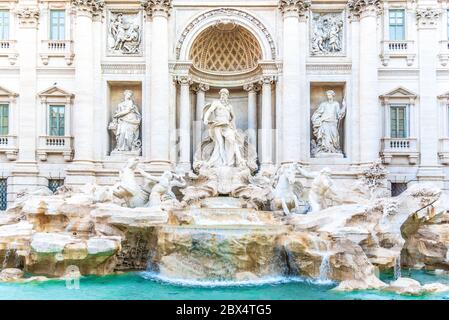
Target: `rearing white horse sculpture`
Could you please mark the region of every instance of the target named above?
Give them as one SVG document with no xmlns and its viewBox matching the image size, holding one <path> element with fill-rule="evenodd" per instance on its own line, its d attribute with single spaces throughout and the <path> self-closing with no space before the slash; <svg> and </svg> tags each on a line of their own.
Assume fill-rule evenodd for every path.
<svg viewBox="0 0 449 320">
<path fill-rule="evenodd" d="M 273 189 L 272 188 L 273 199 L 271 202 L 271 210 L 278 210 L 282 209 L 285 215 L 290 215 L 291 211 L 298 212 L 299 208 L 301 204 L 299 198 L 302 192 L 302 186 L 296 178 L 296 171 L 294 165 L 282 165 L 278 170 L 275 175 L 275 185 Z"/>
</svg>

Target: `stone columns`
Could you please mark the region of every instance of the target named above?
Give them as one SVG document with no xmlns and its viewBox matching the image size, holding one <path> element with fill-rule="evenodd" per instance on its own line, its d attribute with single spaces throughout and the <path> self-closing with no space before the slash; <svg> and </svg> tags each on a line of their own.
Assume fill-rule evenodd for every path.
<svg viewBox="0 0 449 320">
<path fill-rule="evenodd" d="M 359 105 L 354 107 L 359 109 L 360 129 L 360 161 L 363 163 L 368 163 L 376 160 L 379 156 L 381 133 L 381 129 L 380 108 L 378 102 L 378 94 L 377 85 L 378 81 L 377 70 L 378 61 L 377 38 L 377 16 L 381 11 L 380 0 L 349 0 L 348 5 L 349 10 L 353 17 L 360 20 L 360 28 L 359 47 L 360 51 L 359 60 Z"/>
<path fill-rule="evenodd" d="M 351 91 L 352 93 L 351 106 L 350 110 L 347 110 L 347 118 L 350 122 L 347 132 L 349 133 L 351 141 L 350 142 L 350 157 L 353 163 L 357 164 L 360 163 L 360 121 L 359 98 L 359 86 L 360 48 L 359 50 L 360 28 L 358 17 L 350 16 L 351 47 L 352 72 L 351 79 Z"/>
<path fill-rule="evenodd" d="M 196 112 L 196 116 L 194 130 L 194 152 L 200 145 L 202 138 L 203 127 L 202 114 L 203 109 L 206 103 L 205 96 L 206 92 L 210 89 L 209 85 L 199 83 L 193 88 L 196 93 L 196 106 L 195 108 Z"/>
<path fill-rule="evenodd" d="M 244 84 L 243 88 L 248 94 L 248 104 L 247 108 L 248 126 L 248 135 L 249 143 L 257 148 L 257 93 L 260 89 L 260 86 L 256 83 Z"/>
<path fill-rule="evenodd" d="M 272 127 L 272 85 L 275 80 L 273 76 L 264 76 L 261 81 L 262 89 L 261 121 L 260 140 L 260 145 L 261 149 L 260 156 L 260 162 L 262 167 L 269 166 L 273 164 L 273 147 L 272 140 L 273 142 Z"/>
<path fill-rule="evenodd" d="M 439 139 L 437 122 L 438 124 L 437 77 L 436 71 L 437 67 L 437 61 L 438 43 L 439 39 L 437 31 L 437 26 L 440 15 L 440 10 L 428 8 L 422 9 L 418 8 L 416 13 L 418 26 L 418 39 L 419 73 L 420 121 L 420 135 L 419 140 L 421 161 L 420 162 L 420 167 L 417 174 L 418 180 L 441 180 L 444 176 L 438 160 L 438 145 Z"/>
<path fill-rule="evenodd" d="M 191 155 L 191 122 L 190 87 L 193 82 L 189 76 L 178 76 L 176 79 L 180 86 L 179 118 L 179 162 L 178 164 L 183 170 L 188 171 L 191 169 L 191 163 L 190 159 Z"/>
<path fill-rule="evenodd" d="M 155 169 L 162 170 L 168 169 L 171 165 L 170 156 L 170 136 L 169 81 L 168 48 L 168 17 L 172 4 L 172 0 L 143 0 L 141 2 L 148 15 L 152 17 L 152 31 L 150 59 L 150 70 L 151 74 L 150 85 L 150 137 L 150 163 Z"/>
<path fill-rule="evenodd" d="M 72 0 L 72 4 L 76 10 L 75 39 L 75 91 L 74 120 L 74 137 L 75 153 L 74 162 L 80 164 L 88 165 L 93 162 L 94 150 L 94 104 L 95 100 L 94 79 L 94 56 L 93 21 L 93 16 L 102 14 L 104 3 L 103 1 L 85 0 Z"/>
<path fill-rule="evenodd" d="M 24 40 L 18 42 L 18 50 L 20 62 L 19 79 L 19 87 L 18 122 L 18 148 L 19 146 L 18 158 L 12 170 L 12 175 L 8 181 L 9 186 L 8 191 L 10 199 L 15 199 L 17 193 L 28 188 L 44 184 L 43 181 L 39 181 L 36 160 L 37 124 L 36 111 L 39 107 L 36 100 L 37 83 L 37 75 L 36 71 L 37 63 L 37 32 L 40 14 L 37 5 L 37 1 L 29 1 L 30 7 L 20 7 L 16 12 L 19 24 L 18 33 L 17 38 Z"/>
<path fill-rule="evenodd" d="M 18 39 L 26 39 L 26 41 L 18 41 L 18 48 L 20 61 L 19 88 L 20 86 L 19 123 L 18 134 L 20 138 L 19 141 L 19 153 L 18 162 L 30 164 L 35 164 L 36 160 L 36 143 L 37 135 L 36 106 L 37 76 L 36 72 L 37 62 L 37 31 L 39 19 L 39 11 L 38 7 L 25 7 L 18 9 L 17 14 L 19 25 L 19 32 Z"/>
<path fill-rule="evenodd" d="M 302 39 L 306 37 L 306 29 L 305 17 L 310 6 L 310 0 L 280 0 L 279 7 L 283 15 L 283 96 L 282 98 L 283 104 L 281 112 L 283 136 L 282 143 L 282 163 L 295 162 L 300 159 L 301 151 L 301 112 L 301 81 L 305 81 L 305 59 L 307 46 L 301 47 Z"/>
<path fill-rule="evenodd" d="M 74 33 L 75 53 L 75 95 L 73 113 L 73 124 L 74 146 L 75 152 L 73 165 L 68 166 L 66 173 L 67 173 L 66 184 L 73 185 L 81 185 L 95 182 L 94 145 L 99 140 L 95 140 L 95 125 L 94 121 L 95 109 L 95 78 L 94 29 L 93 18 L 102 15 L 104 6 L 104 0 L 72 0 L 72 5 L 76 13 L 75 29 Z"/>
</svg>

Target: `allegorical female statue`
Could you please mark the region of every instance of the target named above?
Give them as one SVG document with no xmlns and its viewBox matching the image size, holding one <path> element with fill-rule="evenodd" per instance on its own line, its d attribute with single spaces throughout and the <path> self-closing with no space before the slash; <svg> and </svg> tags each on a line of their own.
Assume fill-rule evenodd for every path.
<svg viewBox="0 0 449 320">
<path fill-rule="evenodd" d="M 313 134 L 314 138 L 312 142 L 312 155 L 317 155 L 321 153 L 329 153 L 340 154 L 342 153 L 341 149 L 339 133 L 339 123 L 344 118 L 346 111 L 345 101 L 343 101 L 342 106 L 336 101 L 334 99 L 336 93 L 332 90 L 326 91 L 327 101 L 321 103 L 313 114 L 311 119 L 313 128 Z"/>
<path fill-rule="evenodd" d="M 116 140 L 116 146 L 114 150 L 116 152 L 140 152 L 141 148 L 141 142 L 139 138 L 140 134 L 141 115 L 138 110 L 138 108 L 133 99 L 133 93 L 130 89 L 123 92 L 124 100 L 120 103 L 118 105 L 112 121 L 109 125 L 108 129 L 112 131 Z"/>
</svg>

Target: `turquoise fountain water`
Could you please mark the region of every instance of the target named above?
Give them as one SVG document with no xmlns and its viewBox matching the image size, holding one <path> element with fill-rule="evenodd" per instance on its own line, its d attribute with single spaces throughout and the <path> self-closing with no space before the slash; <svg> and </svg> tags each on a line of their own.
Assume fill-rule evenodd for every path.
<svg viewBox="0 0 449 320">
<path fill-rule="evenodd" d="M 149 300 L 154 299 L 168 300 L 211 299 L 246 299 L 250 300 L 269 299 L 292 299 L 297 300 L 312 299 L 316 300 L 367 299 L 416 299 L 420 300 L 435 299 L 449 299 L 449 293 L 431 294 L 416 297 L 406 296 L 376 291 L 362 291 L 346 293 L 331 291 L 335 284 L 315 282 L 299 278 L 269 278 L 259 282 L 243 282 L 239 283 L 225 282 L 207 282 L 181 281 L 162 279 L 153 273 L 143 272 L 98 277 L 94 276 L 81 277 L 79 290 L 67 289 L 65 281 L 61 280 L 52 280 L 41 282 L 34 282 L 18 284 L 10 283 L 0 283 L 0 299 L 28 299 L 51 300 L 60 299 L 64 300 L 85 299 Z M 437 276 L 433 274 L 420 271 L 409 272 L 403 271 L 403 276 L 411 277 L 423 283 L 438 282 L 449 284 L 449 276 Z M 380 277 L 387 282 L 393 280 L 395 274 L 384 274 Z"/>
</svg>

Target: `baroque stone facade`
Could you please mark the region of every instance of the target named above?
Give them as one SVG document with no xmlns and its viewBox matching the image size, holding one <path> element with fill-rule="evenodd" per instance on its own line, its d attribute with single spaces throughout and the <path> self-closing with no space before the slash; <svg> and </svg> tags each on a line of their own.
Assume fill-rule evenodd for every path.
<svg viewBox="0 0 449 320">
<path fill-rule="evenodd" d="M 446 190 L 449 182 L 449 64 L 448 1 L 382 1 L 378 0 L 320 1 L 294 0 L 266 1 L 234 1 L 225 6 L 213 0 L 179 1 L 171 0 L 113 1 L 101 0 L 19 1 L 0 3 L 0 9 L 9 15 L 8 29 L 0 43 L 0 167 L 1 199 L 10 204 L 22 190 L 58 183 L 75 186 L 88 182 L 111 186 L 118 180 L 119 170 L 132 157 L 139 156 L 145 172 L 158 176 L 168 169 L 184 172 L 194 169 L 197 153 L 212 127 L 203 118 L 204 107 L 219 98 L 220 89 L 225 88 L 233 109 L 232 130 L 224 131 L 240 139 L 239 156 L 252 163 L 254 154 L 243 146 L 254 145 L 257 158 L 252 173 L 285 163 L 300 163 L 313 172 L 330 167 L 336 184 L 350 184 L 379 158 L 386 167 L 389 184 L 411 184 L 429 180 Z M 391 11 L 402 13 L 398 37 L 390 21 Z M 314 182 L 312 176 L 304 186 L 309 190 Z M 137 176 L 143 181 L 145 174 Z"/>
</svg>

